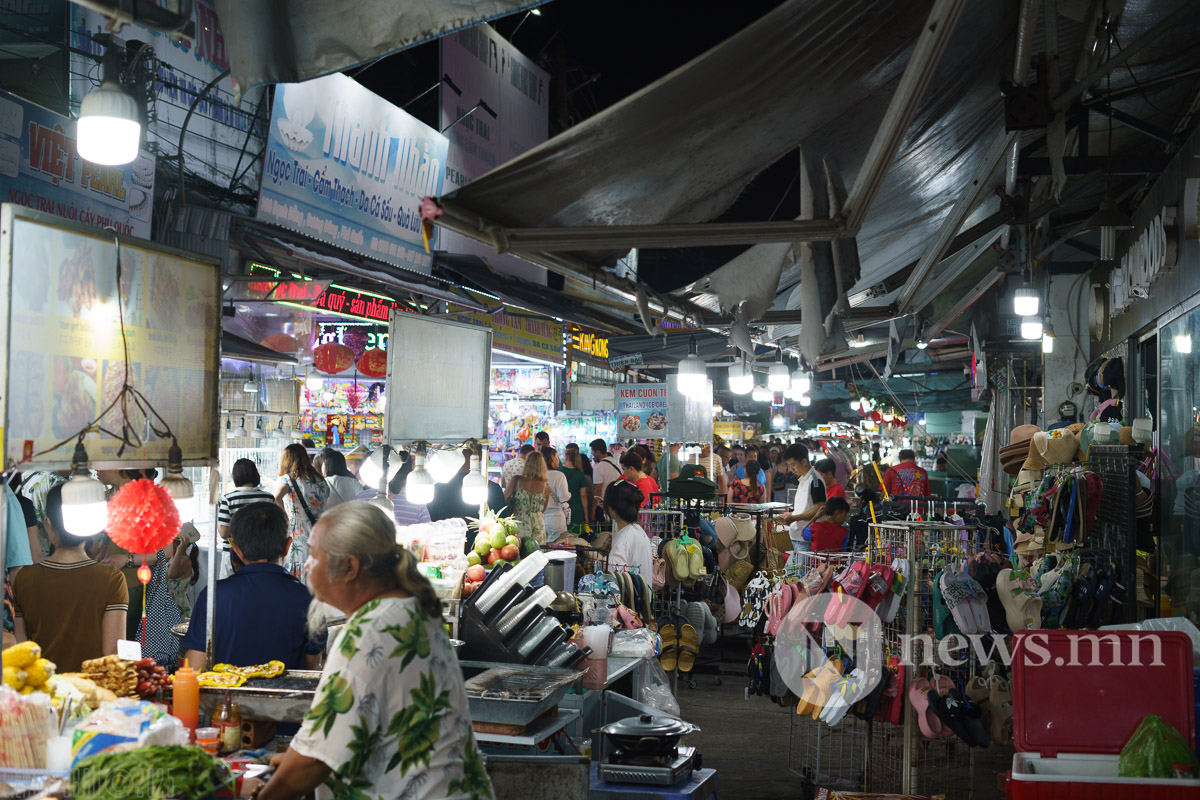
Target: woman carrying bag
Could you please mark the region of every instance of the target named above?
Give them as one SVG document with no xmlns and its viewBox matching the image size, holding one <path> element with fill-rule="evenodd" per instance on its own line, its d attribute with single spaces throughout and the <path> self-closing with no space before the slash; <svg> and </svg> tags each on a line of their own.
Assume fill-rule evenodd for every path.
<svg viewBox="0 0 1200 800">
<path fill-rule="evenodd" d="M 275 492 L 276 503 L 285 511 L 289 520 L 289 535 L 292 539 L 291 549 L 285 559 L 284 566 L 290 573 L 307 584 L 308 541 L 313 526 L 330 502 L 331 491 L 328 484 L 315 470 L 304 447 L 296 442 L 288 445 L 281 454 L 280 469 L 280 481 Z"/>
</svg>

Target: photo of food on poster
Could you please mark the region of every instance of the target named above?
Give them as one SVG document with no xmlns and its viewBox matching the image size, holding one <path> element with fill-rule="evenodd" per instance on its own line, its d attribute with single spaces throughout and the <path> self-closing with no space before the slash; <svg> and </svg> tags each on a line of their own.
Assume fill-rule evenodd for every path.
<svg viewBox="0 0 1200 800">
<path fill-rule="evenodd" d="M 152 437 L 143 448 L 121 447 L 120 432 L 129 428 L 141 436 L 146 432 L 145 415 L 133 400 L 117 402 L 126 384 L 140 392 L 177 437 L 187 464 L 207 463 L 216 456 L 216 381 L 218 358 L 220 275 L 215 263 L 164 252 L 143 241 L 122 239 L 118 272 L 116 244 L 111 234 L 44 218 L 32 212 L 5 206 L 3 250 L 11 265 L 9 340 L 11 347 L 5 451 L 6 458 L 21 462 L 26 452 L 41 453 L 97 421 L 104 431 L 84 438 L 93 465 L 164 461 L 171 441 Z M 25 468 L 53 468 L 70 465 L 73 442 L 38 457 Z"/>
<path fill-rule="evenodd" d="M 617 400 L 618 435 L 622 438 L 647 439 L 668 439 L 668 384 L 648 384 L 621 384 L 616 386 Z"/>
</svg>

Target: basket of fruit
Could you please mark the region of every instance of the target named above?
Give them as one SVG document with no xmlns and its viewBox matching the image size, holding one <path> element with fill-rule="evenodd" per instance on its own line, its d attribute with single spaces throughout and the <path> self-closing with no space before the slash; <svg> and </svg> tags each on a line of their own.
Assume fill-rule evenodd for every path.
<svg viewBox="0 0 1200 800">
<path fill-rule="evenodd" d="M 468 597 L 476 591 L 497 564 L 517 564 L 523 558 L 540 549 L 536 540 L 529 536 L 521 537 L 520 522 L 514 519 L 497 517 L 495 512 L 488 511 L 482 518 L 470 520 L 470 528 L 476 531 L 474 548 L 467 554 L 468 568 L 464 575 L 463 598 Z"/>
</svg>

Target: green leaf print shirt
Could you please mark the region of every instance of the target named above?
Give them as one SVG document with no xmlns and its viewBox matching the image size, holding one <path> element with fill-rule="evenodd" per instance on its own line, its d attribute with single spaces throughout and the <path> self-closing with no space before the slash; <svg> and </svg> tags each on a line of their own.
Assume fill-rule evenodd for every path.
<svg viewBox="0 0 1200 800">
<path fill-rule="evenodd" d="M 370 601 L 351 616 L 332 649 L 311 709 L 291 747 L 302 755 L 319 760 L 334 771 L 318 798 L 331 796 L 336 800 L 417 800 L 439 798 L 454 800 L 493 800 L 492 788 L 472 733 L 461 671 L 440 623 L 430 618 L 413 598 L 389 598 Z"/>
</svg>

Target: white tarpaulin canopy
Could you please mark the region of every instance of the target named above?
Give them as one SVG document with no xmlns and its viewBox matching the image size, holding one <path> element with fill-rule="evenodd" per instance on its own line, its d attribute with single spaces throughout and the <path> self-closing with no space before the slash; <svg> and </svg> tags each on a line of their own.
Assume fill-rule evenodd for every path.
<svg viewBox="0 0 1200 800">
<path fill-rule="evenodd" d="M 232 73 L 241 91 L 264 83 L 293 83 L 333 73 L 436 38 L 459 29 L 539 5 L 545 0 L 340 0 L 272 0 L 268 2 L 247 2 L 243 0 L 215 0 L 228 52 Z"/>
</svg>

